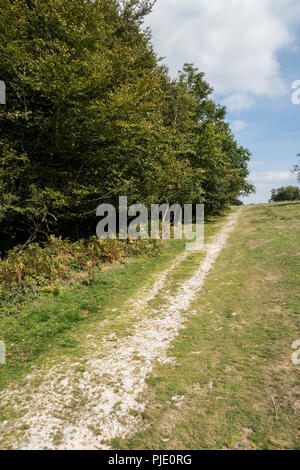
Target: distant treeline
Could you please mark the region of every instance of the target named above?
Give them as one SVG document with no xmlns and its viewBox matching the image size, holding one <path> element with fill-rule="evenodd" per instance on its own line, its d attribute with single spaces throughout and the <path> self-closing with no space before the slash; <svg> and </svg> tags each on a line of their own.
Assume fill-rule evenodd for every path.
<svg viewBox="0 0 300 470">
<path fill-rule="evenodd" d="M 300 188 L 296 186 L 288 185 L 290 186 L 281 187 L 276 189 L 272 189 L 271 194 L 271 198 L 269 202 L 273 202 L 294 201 L 299 201 L 300 199 Z"/>
<path fill-rule="evenodd" d="M 193 65 L 186 64 L 175 79 L 170 78 L 167 68 L 161 64 L 152 48 L 150 31 L 143 28 L 143 20 L 152 8 L 149 0 L 0 0 L 0 79 L 5 81 L 7 93 L 6 106 L 0 106 L 0 249 L 4 250 L 18 243 L 47 238 L 50 232 L 74 239 L 96 232 L 95 208 L 102 202 L 116 202 L 119 195 L 128 195 L 130 203 L 205 203 L 207 212 L 214 212 L 222 209 L 242 195 L 252 191 L 252 186 L 247 183 L 249 151 L 238 145 L 225 118 L 225 108 L 217 105 L 211 98 L 212 89 Z"/>
</svg>

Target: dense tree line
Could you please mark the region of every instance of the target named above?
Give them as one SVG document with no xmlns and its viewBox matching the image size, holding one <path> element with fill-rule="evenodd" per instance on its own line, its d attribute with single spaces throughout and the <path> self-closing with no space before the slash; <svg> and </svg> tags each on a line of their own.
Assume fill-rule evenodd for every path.
<svg viewBox="0 0 300 470">
<path fill-rule="evenodd" d="M 300 188 L 296 186 L 288 185 L 290 186 L 281 187 L 276 189 L 272 189 L 271 194 L 271 198 L 269 202 L 276 202 L 291 201 L 295 201 L 300 200 Z"/>
<path fill-rule="evenodd" d="M 42 238 L 52 232 L 75 239 L 95 232 L 95 210 L 100 202 L 116 202 L 118 195 L 127 194 L 130 202 L 157 203 L 205 203 L 207 212 L 218 211 L 253 189 L 247 182 L 249 151 L 238 145 L 225 118 L 226 110 L 211 99 L 212 89 L 193 65 L 186 64 L 174 80 L 169 77 L 167 68 L 160 63 L 152 48 L 150 31 L 143 28 L 143 18 L 151 9 L 151 1 L 145 0 L 0 0 L 0 78 L 6 82 L 8 103 L 0 108 L 0 218 L 1 248 L 5 249 L 17 242 Z"/>
</svg>

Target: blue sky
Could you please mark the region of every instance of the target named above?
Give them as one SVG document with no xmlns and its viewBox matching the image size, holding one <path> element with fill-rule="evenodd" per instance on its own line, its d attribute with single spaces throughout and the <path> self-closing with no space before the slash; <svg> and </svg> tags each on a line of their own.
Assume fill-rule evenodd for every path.
<svg viewBox="0 0 300 470">
<path fill-rule="evenodd" d="M 192 62 L 202 71 L 206 73 L 207 80 L 214 88 L 214 97 L 216 101 L 227 106 L 229 120 L 239 143 L 252 152 L 250 181 L 258 188 L 256 193 L 243 201 L 247 203 L 258 202 L 267 202 L 272 188 L 290 184 L 298 184 L 295 175 L 291 174 L 290 170 L 297 160 L 296 155 L 300 150 L 300 105 L 292 104 L 292 83 L 300 78 L 300 0 L 158 0 L 152 12 L 147 18 L 146 25 L 151 27 L 154 47 L 159 56 L 165 57 L 164 62 L 170 67 L 170 73 L 174 76 L 184 62 Z"/>
</svg>

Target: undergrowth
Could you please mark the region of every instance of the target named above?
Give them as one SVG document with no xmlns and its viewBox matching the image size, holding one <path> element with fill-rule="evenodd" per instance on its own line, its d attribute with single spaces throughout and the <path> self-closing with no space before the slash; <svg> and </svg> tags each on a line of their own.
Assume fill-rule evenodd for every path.
<svg viewBox="0 0 300 470">
<path fill-rule="evenodd" d="M 118 261 L 122 261 L 126 258 L 141 255 L 156 256 L 160 249 L 160 241 L 134 240 L 100 240 L 94 236 L 89 239 L 72 242 L 60 237 L 50 236 L 49 240 L 42 245 L 33 243 L 23 249 L 16 247 L 9 252 L 5 259 L 0 260 L 0 315 L 10 315 L 15 314 L 23 308 L 25 299 L 37 297 L 42 292 L 58 294 L 61 286 L 70 282 L 75 278 L 77 283 L 89 284 L 93 282 L 94 274 L 105 265 Z"/>
</svg>

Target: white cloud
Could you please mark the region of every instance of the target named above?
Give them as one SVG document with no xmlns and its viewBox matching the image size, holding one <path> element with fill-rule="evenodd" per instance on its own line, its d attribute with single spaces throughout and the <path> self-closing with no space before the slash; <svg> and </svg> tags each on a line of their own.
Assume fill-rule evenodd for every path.
<svg viewBox="0 0 300 470">
<path fill-rule="evenodd" d="M 230 112 L 239 112 L 243 110 L 247 110 L 251 108 L 254 103 L 254 99 L 248 94 L 244 93 L 235 93 L 222 101 L 222 104 L 224 104 Z"/>
<path fill-rule="evenodd" d="M 295 175 L 289 171 L 269 171 L 265 172 L 260 172 L 252 173 L 251 175 L 251 179 L 255 182 L 270 182 L 268 181 L 274 182 L 274 184 L 280 181 L 280 182 L 287 183 L 295 180 Z"/>
<path fill-rule="evenodd" d="M 263 203 L 268 202 L 271 196 L 271 190 L 274 188 L 278 188 L 282 186 L 293 185 L 295 186 L 298 185 L 296 176 L 289 171 L 266 171 L 262 172 L 255 172 L 251 173 L 249 180 L 255 185 L 256 189 L 256 194 L 252 195 L 247 198 L 243 198 L 243 200 L 246 204 L 251 203 Z"/>
<path fill-rule="evenodd" d="M 240 131 L 244 130 L 247 127 L 248 123 L 242 120 L 234 120 L 232 124 L 232 127 L 234 131 Z"/>
<path fill-rule="evenodd" d="M 255 168 L 260 167 L 266 164 L 265 163 L 263 160 L 255 160 L 251 159 L 249 163 L 249 167 L 251 168 Z"/>
<path fill-rule="evenodd" d="M 207 79 L 217 92 L 225 96 L 233 112 L 249 108 L 253 102 L 253 97 L 260 96 L 276 97 L 289 92 L 281 76 L 280 64 L 276 56 L 279 51 L 285 48 L 292 50 L 295 46 L 294 26 L 300 22 L 300 0 L 158 0 L 151 15 L 147 19 L 147 24 L 152 28 L 154 45 L 159 55 L 164 56 L 172 74 L 176 74 L 177 70 L 186 62 L 192 62 L 207 75 Z"/>
</svg>

